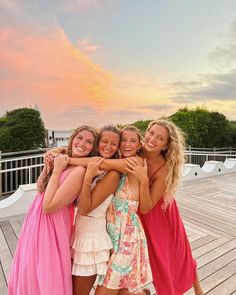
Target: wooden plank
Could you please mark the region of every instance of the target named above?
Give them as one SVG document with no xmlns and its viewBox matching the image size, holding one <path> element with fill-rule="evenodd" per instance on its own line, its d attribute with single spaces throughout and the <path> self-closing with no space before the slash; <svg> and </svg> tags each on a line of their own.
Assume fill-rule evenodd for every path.
<svg viewBox="0 0 236 295">
<path fill-rule="evenodd" d="M 184 208 L 188 207 L 188 210 L 193 210 L 194 213 L 201 215 L 199 216 L 204 216 L 213 220 L 213 221 L 221 224 L 223 228 L 227 228 L 234 229 L 235 233 L 236 231 L 236 224 L 233 223 L 236 221 L 235 215 L 236 217 L 236 211 L 231 213 L 233 214 L 228 214 L 227 212 L 223 212 L 223 211 L 220 206 L 214 208 L 210 208 L 205 205 L 203 206 L 196 202 L 193 202 L 189 201 L 188 202 L 181 200 L 177 201 L 179 205 Z M 197 211 L 196 213 L 196 209 L 197 207 Z"/>
<path fill-rule="evenodd" d="M 204 291 L 205 292 L 210 292 L 207 294 L 216 295 L 222 295 L 222 294 L 226 295 L 232 293 L 236 288 L 236 282 L 235 278 L 236 276 L 235 272 L 236 266 L 236 260 L 234 260 L 223 268 L 213 274 L 202 281 L 201 284 Z M 228 289 L 229 291 L 225 290 Z"/>
<path fill-rule="evenodd" d="M 218 224 L 214 224 L 211 220 L 195 214 L 191 209 L 189 212 L 188 208 L 185 208 L 181 207 L 181 214 L 183 219 L 192 223 L 196 223 L 197 224 L 205 229 L 207 229 L 212 232 L 214 232 L 219 235 L 222 236 L 224 236 L 230 239 L 236 236 L 235 234 L 234 234 L 229 230 L 225 231 L 225 229 L 222 229 L 219 223 Z"/>
<path fill-rule="evenodd" d="M 191 225 L 187 223 L 186 224 L 184 220 L 183 222 L 187 233 L 188 233 L 188 231 L 196 234 L 202 237 L 206 236 L 207 234 L 201 230 L 197 229 L 191 224 Z"/>
<path fill-rule="evenodd" d="M 202 232 L 208 235 L 210 235 L 216 238 L 222 237 L 221 236 L 221 235 L 214 232 L 208 229 L 207 229 L 201 225 L 200 226 L 199 220 L 196 224 L 196 222 L 192 222 L 188 220 L 185 218 L 184 217 L 184 222 L 185 226 L 187 224 L 189 224 L 192 228 L 197 229 Z"/>
<path fill-rule="evenodd" d="M 9 222 L 17 238 L 18 239 L 21 229 L 21 225 L 19 221 L 17 220 L 9 220 Z"/>
<path fill-rule="evenodd" d="M 7 288 L 6 279 L 4 275 L 1 263 L 1 260 L 0 262 L 0 294 L 2 295 L 6 295 L 7 293 Z"/>
<path fill-rule="evenodd" d="M 236 228 L 236 225 L 229 223 L 235 221 L 235 217 L 236 209 L 231 212 L 228 211 L 230 210 L 224 210 L 219 202 L 215 203 L 217 205 L 213 206 L 207 204 L 207 198 L 205 198 L 205 202 L 203 205 L 202 202 L 197 202 L 196 199 L 193 200 L 189 200 L 185 198 L 182 198 L 178 200 L 178 204 L 186 206 L 190 209 L 191 208 L 196 210 L 197 207 L 198 211 L 202 213 L 207 212 L 209 216 L 213 218 L 217 217 L 217 220 L 223 222 L 224 224 L 232 226 Z"/>
<path fill-rule="evenodd" d="M 203 255 L 220 246 L 224 244 L 229 241 L 229 239 L 224 237 L 221 237 L 211 242 L 206 244 L 201 247 L 197 248 L 198 249 L 193 250 L 193 255 L 196 259 L 197 258 Z"/>
<path fill-rule="evenodd" d="M 218 257 L 214 260 L 202 267 L 198 270 L 199 275 L 201 279 L 204 279 L 217 271 L 221 269 L 232 261 L 233 258 L 236 257 L 236 248 L 228 252 L 223 255 Z"/>
<path fill-rule="evenodd" d="M 236 247 L 236 240 L 231 240 L 233 241 L 229 241 L 229 242 L 222 245 L 213 250 L 198 258 L 198 268 L 202 267 L 203 266 L 212 261 L 218 257 L 225 254 L 226 253 L 230 251 Z"/>
<path fill-rule="evenodd" d="M 177 200 L 180 198 L 185 200 L 188 201 L 196 201 L 200 204 L 204 205 L 207 204 L 206 208 L 208 208 L 212 206 L 217 206 L 217 204 L 222 204 L 222 209 L 231 212 L 235 210 L 235 204 L 232 202 L 235 200 L 235 196 L 234 192 L 236 188 L 236 185 L 234 185 L 234 188 L 226 193 L 222 189 L 222 187 L 217 190 L 215 186 L 215 184 L 213 184 L 212 188 L 210 191 L 208 186 L 212 183 L 208 183 L 204 186 L 202 191 L 198 189 L 193 185 L 189 188 L 185 185 L 186 183 L 177 191 Z"/>
<path fill-rule="evenodd" d="M 191 245 L 192 250 L 196 249 L 210 242 L 215 240 L 216 238 L 210 235 L 206 235 L 206 236 L 201 238 L 197 240 L 192 242 Z"/>
<path fill-rule="evenodd" d="M 12 257 L 11 253 L 9 249 L 6 241 L 1 228 L 0 229 L 0 259 L 2 266 L 3 271 L 5 278 L 8 278 L 9 275 L 12 258 Z"/>
<path fill-rule="evenodd" d="M 223 221 L 219 219 L 216 212 L 214 216 L 213 216 L 206 211 L 199 211 L 199 208 L 196 212 L 197 204 L 194 209 L 194 207 L 190 207 L 182 204 L 181 206 L 180 204 L 181 212 L 184 212 L 185 215 L 187 211 L 191 218 L 197 218 L 202 223 L 210 225 L 216 230 L 229 234 L 236 236 L 236 229 L 233 225 L 232 227 L 232 220 L 230 224 L 230 222 Z M 234 219 L 234 222 L 236 222 L 236 219 Z"/>
<path fill-rule="evenodd" d="M 7 221 L 3 221 L 5 222 L 0 222 L 0 227 L 1 227 L 5 237 L 7 243 L 10 250 L 12 256 L 13 256 L 16 248 L 17 242 L 17 238 L 9 222 Z"/>
</svg>

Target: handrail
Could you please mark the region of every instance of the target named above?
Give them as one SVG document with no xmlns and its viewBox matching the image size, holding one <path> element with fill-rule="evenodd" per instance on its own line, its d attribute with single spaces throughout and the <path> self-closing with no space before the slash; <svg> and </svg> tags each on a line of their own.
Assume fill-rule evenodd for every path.
<svg viewBox="0 0 236 295">
<path fill-rule="evenodd" d="M 9 158 L 4 159 L 0 160 L 0 163 L 2 163 L 14 161 L 24 160 L 28 159 L 39 158 L 43 157 L 43 154 L 39 155 L 32 155 L 23 157 Z"/>
<path fill-rule="evenodd" d="M 35 168 L 39 167 L 44 166 L 43 162 L 42 164 L 38 164 L 29 166 L 24 166 L 16 168 L 7 169 L 3 170 L 0 170 L 0 174 L 9 172 L 21 170 L 26 170 L 27 168 L 29 173 L 28 176 L 28 184 L 29 184 L 33 183 L 31 182 L 32 176 L 31 178 L 32 174 L 32 169 Z"/>
</svg>

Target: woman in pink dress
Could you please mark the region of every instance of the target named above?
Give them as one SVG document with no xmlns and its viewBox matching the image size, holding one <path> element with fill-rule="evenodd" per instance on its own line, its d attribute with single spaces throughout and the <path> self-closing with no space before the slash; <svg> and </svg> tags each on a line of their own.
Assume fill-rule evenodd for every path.
<svg viewBox="0 0 236 295">
<path fill-rule="evenodd" d="M 68 156 L 64 155 L 60 155 L 54 159 L 54 166 L 51 171 L 48 164 L 45 164 L 42 172 L 37 182 L 37 188 L 38 192 L 26 216 L 19 238 L 9 277 L 8 286 L 8 295 L 72 295 L 71 259 L 70 256 L 70 242 L 73 218 L 73 202 L 80 192 L 85 172 L 85 168 L 80 166 L 76 167 L 72 166 L 67 167 L 68 161 Z M 82 126 L 74 131 L 70 139 L 68 149 L 68 155 L 75 157 L 85 157 L 93 155 L 95 150 L 96 142 L 98 136 L 96 130 L 88 126 Z"/>
</svg>

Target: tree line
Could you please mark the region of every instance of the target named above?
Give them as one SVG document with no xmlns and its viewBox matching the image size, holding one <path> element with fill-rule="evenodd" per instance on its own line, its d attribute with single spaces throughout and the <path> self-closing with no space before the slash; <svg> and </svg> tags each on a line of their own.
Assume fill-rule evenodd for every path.
<svg viewBox="0 0 236 295">
<path fill-rule="evenodd" d="M 222 147 L 236 147 L 236 121 L 229 121 L 222 113 L 210 111 L 205 108 L 198 107 L 194 109 L 189 109 L 186 107 L 181 109 L 167 118 L 171 120 L 184 131 L 186 138 L 186 144 L 193 147 L 205 148 Z M 47 137 L 47 133 L 40 112 L 32 108 L 20 108 L 8 112 L 2 117 L 0 117 L 0 151 L 5 152 L 21 151 L 26 150 L 37 149 L 46 147 Z M 151 120 L 141 120 L 133 123 L 143 134 Z M 122 127 L 119 123 L 118 125 Z"/>
<path fill-rule="evenodd" d="M 171 115 L 168 119 L 172 120 L 176 125 L 182 129 L 185 135 L 186 145 L 194 147 L 203 148 L 211 148 L 215 147 L 219 148 L 224 147 L 236 147 L 236 121 L 230 121 L 221 113 L 217 112 L 209 111 L 205 108 L 198 107 L 194 109 L 189 109 L 186 107 L 180 109 L 175 113 Z M 148 125 L 151 120 L 147 120 L 143 121 L 138 121 L 133 124 L 138 128 L 144 133 Z"/>
</svg>

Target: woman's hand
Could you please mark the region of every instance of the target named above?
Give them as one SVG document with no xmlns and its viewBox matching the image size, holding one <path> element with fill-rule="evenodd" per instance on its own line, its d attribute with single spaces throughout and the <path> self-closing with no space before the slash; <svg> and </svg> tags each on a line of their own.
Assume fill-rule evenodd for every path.
<svg viewBox="0 0 236 295">
<path fill-rule="evenodd" d="M 99 170 L 99 167 L 102 162 L 105 159 L 101 157 L 93 157 L 88 164 L 85 176 L 85 180 L 90 183 L 92 182 L 93 178 L 101 173 L 101 170 Z"/>
<path fill-rule="evenodd" d="M 43 157 L 44 163 L 47 169 L 47 173 L 48 173 L 53 170 L 54 161 L 54 157 L 55 158 L 60 154 L 57 154 L 51 151 L 47 151 L 49 152 L 45 153 Z"/>
<path fill-rule="evenodd" d="M 133 175 L 138 179 L 140 183 L 143 181 L 148 179 L 147 169 L 148 169 L 146 160 L 145 158 L 142 166 L 140 162 L 137 158 L 138 157 L 129 157 L 131 158 L 126 158 L 125 162 L 127 166 L 125 169 L 127 172 Z"/>
<path fill-rule="evenodd" d="M 51 150 L 50 150 L 44 154 L 43 159 L 44 159 L 44 163 L 47 169 L 47 173 L 48 173 L 53 170 L 54 164 L 54 159 L 60 155 L 65 154 L 66 154 L 67 150 L 66 148 L 55 148 Z"/>
<path fill-rule="evenodd" d="M 54 158 L 53 165 L 54 163 L 53 171 L 54 173 L 57 172 L 61 173 L 67 166 L 69 161 L 69 157 L 66 155 L 56 155 L 58 156 Z"/>
</svg>

